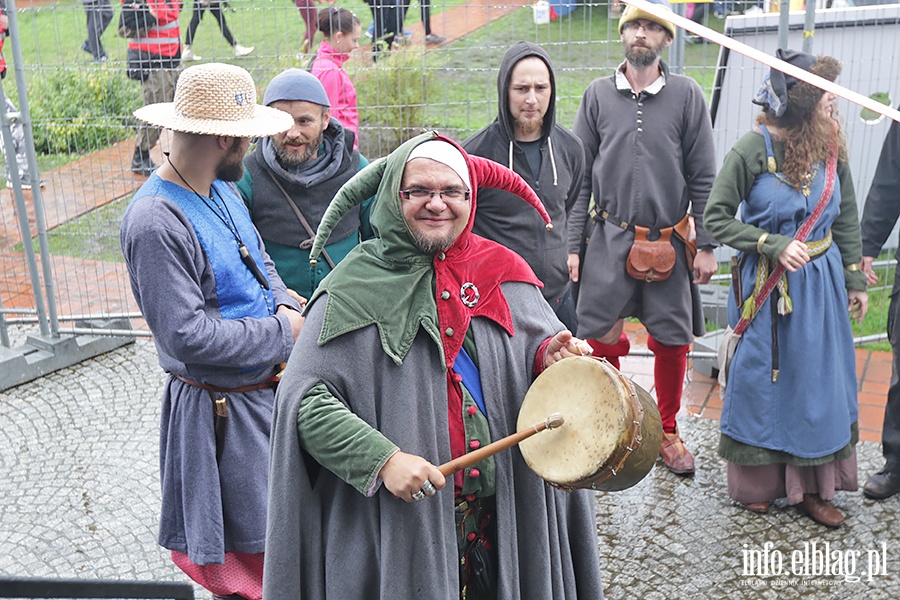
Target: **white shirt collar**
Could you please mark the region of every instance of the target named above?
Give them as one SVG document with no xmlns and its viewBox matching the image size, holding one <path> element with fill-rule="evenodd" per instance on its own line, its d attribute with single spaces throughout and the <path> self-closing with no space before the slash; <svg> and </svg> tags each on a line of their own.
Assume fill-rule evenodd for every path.
<svg viewBox="0 0 900 600">
<path fill-rule="evenodd" d="M 616 68 L 615 79 L 617 90 L 628 91 L 635 93 L 630 84 L 625 76 L 625 70 L 627 61 L 624 61 Z M 659 77 L 649 86 L 642 91 L 649 95 L 654 95 L 660 92 L 666 84 L 665 76 L 661 68 Z"/>
</svg>

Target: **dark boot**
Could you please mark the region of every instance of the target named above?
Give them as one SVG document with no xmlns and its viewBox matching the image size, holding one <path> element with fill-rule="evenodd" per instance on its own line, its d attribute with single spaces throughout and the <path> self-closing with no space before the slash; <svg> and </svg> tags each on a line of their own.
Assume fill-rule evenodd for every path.
<svg viewBox="0 0 900 600">
<path fill-rule="evenodd" d="M 139 147 L 135 147 L 131 167 L 131 171 L 136 174 L 147 176 L 151 175 L 158 165 L 152 162 L 149 150 L 143 150 Z"/>
</svg>

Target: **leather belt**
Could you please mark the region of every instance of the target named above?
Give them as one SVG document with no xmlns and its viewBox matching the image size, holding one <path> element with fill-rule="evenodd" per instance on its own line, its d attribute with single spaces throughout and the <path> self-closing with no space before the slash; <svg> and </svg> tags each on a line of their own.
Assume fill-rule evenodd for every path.
<svg viewBox="0 0 900 600">
<path fill-rule="evenodd" d="M 605 221 L 626 231 L 633 230 L 632 224 L 627 221 L 618 219 L 609 213 L 607 210 L 596 207 L 594 207 L 589 212 L 590 217 L 594 222 Z"/>
<path fill-rule="evenodd" d="M 171 374 L 179 380 L 190 385 L 207 391 L 221 393 L 235 393 L 255 391 L 270 388 L 276 388 L 278 384 L 278 378 L 272 377 L 260 383 L 256 384 L 231 388 L 224 388 L 200 383 L 189 379 L 174 373 Z"/>
</svg>

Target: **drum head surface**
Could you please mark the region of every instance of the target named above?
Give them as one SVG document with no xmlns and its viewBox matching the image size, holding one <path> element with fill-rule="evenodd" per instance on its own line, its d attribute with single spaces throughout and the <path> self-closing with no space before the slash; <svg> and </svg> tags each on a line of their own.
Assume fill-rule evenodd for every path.
<svg viewBox="0 0 900 600">
<path fill-rule="evenodd" d="M 524 398 L 518 417 L 517 430 L 521 431 L 545 420 L 553 413 L 560 412 L 566 420 L 560 428 L 544 431 L 521 442 L 519 446 L 527 465 L 539 476 L 549 482 L 565 486 L 573 486 L 592 477 L 608 459 L 618 444 L 632 418 L 630 396 L 615 370 L 605 362 L 586 357 L 570 357 L 551 365 L 535 379 Z"/>
</svg>

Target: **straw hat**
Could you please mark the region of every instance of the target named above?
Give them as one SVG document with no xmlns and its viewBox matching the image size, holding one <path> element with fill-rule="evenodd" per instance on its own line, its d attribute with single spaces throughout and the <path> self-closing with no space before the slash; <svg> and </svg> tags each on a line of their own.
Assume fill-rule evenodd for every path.
<svg viewBox="0 0 900 600">
<path fill-rule="evenodd" d="M 237 66 L 220 63 L 207 63 L 186 68 L 179 77 L 173 102 L 150 104 L 133 112 L 137 118 L 152 125 L 168 128 L 174 131 L 207 135 L 242 137 L 267 137 L 286 131 L 292 127 L 294 121 L 290 115 L 282 111 L 257 104 L 255 84 L 249 72 Z"/>
</svg>

